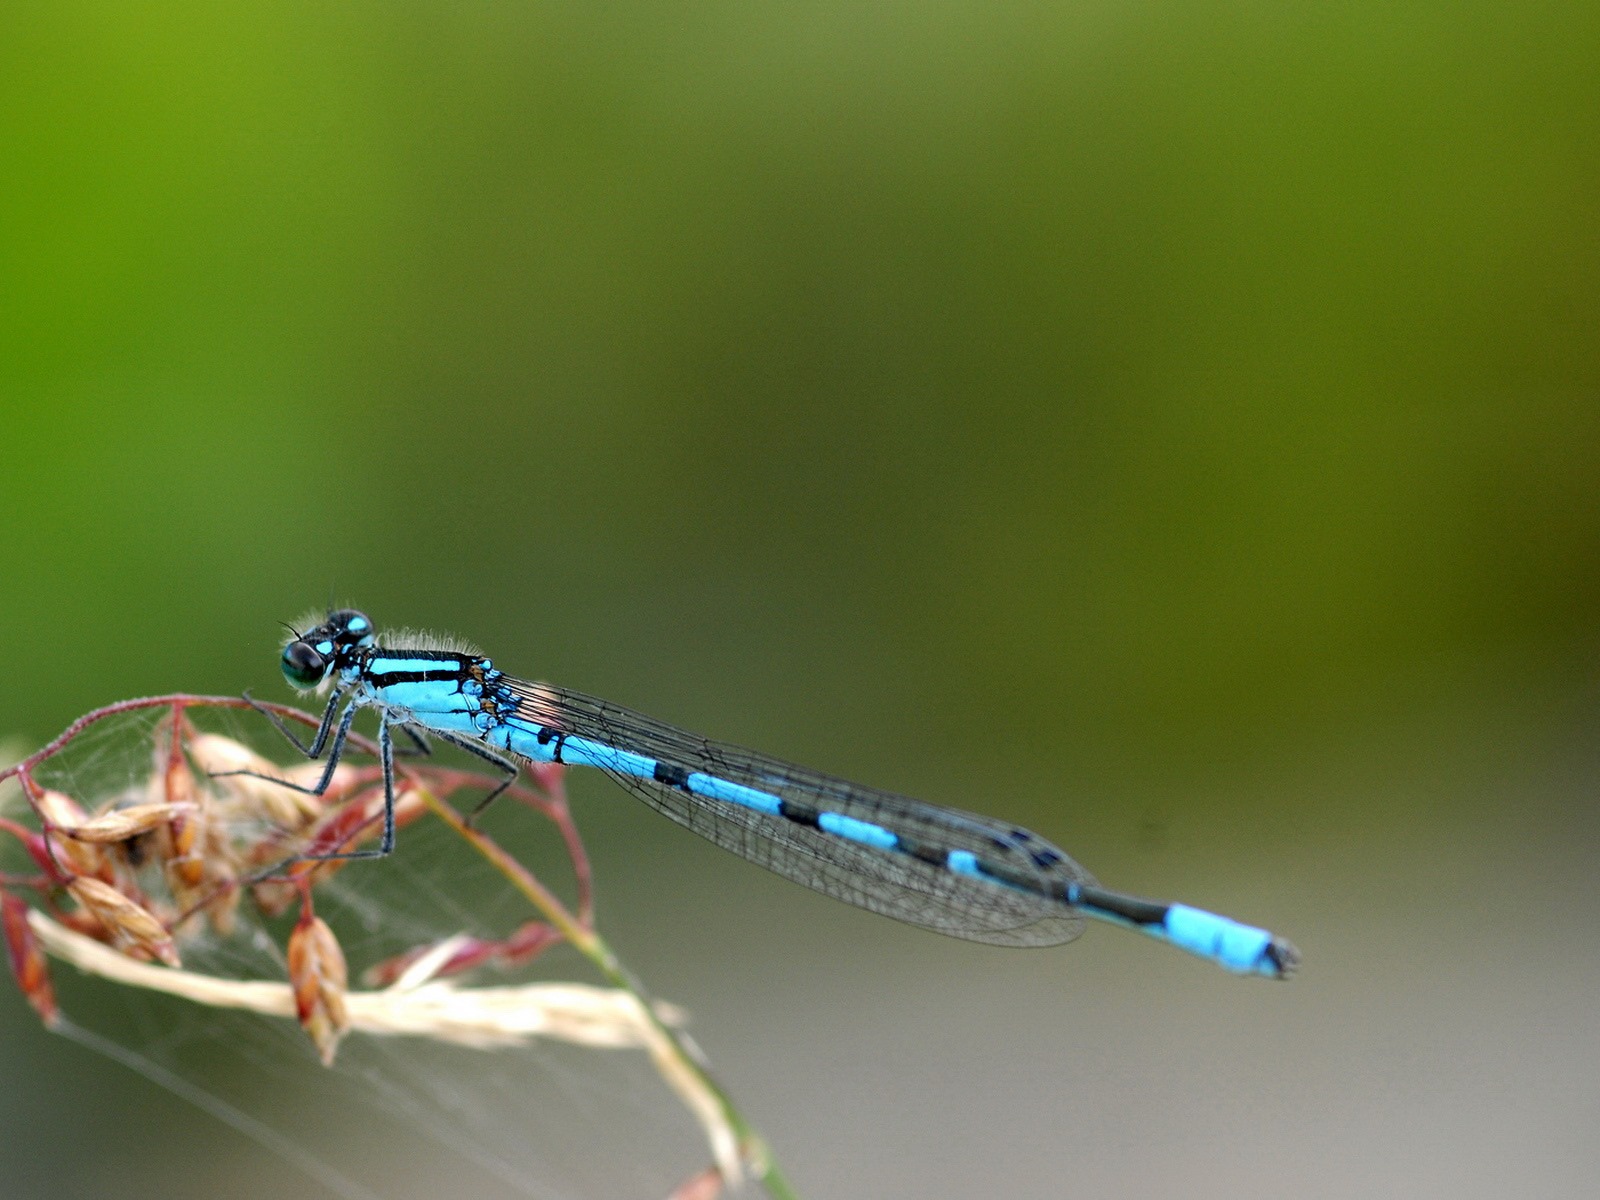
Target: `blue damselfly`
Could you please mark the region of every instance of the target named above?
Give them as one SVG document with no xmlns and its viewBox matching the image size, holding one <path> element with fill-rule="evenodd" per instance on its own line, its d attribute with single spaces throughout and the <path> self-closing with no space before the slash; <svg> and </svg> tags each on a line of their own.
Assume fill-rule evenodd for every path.
<svg viewBox="0 0 1600 1200">
<path fill-rule="evenodd" d="M 425 733 L 488 761 L 507 778 L 474 809 L 475 818 L 517 775 L 517 759 L 599 768 L 658 812 L 746 859 L 828 895 L 908 923 L 977 942 L 1021 946 L 1061 944 L 1078 937 L 1088 917 L 1136 929 L 1241 974 L 1286 978 L 1300 961 L 1294 946 L 1270 933 L 1187 905 L 1146 900 L 1101 887 L 1087 871 L 1039 835 L 1004 822 L 863 786 L 708 739 L 589 695 L 509 676 L 484 657 L 457 646 L 381 647 L 366 615 L 346 608 L 291 639 L 283 651 L 281 669 L 295 688 L 331 692 L 312 744 L 304 745 L 279 721 L 279 728 L 311 759 L 328 753 L 321 782 L 303 790 L 320 795 L 331 782 L 358 709 L 376 708 L 386 804 L 381 846 L 336 857 L 386 856 L 394 847 L 394 730 L 425 750 Z"/>
</svg>

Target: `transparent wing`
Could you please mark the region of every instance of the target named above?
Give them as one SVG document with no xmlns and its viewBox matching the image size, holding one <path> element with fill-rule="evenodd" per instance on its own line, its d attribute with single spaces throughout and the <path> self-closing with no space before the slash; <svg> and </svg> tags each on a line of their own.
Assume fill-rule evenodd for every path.
<svg viewBox="0 0 1600 1200">
<path fill-rule="evenodd" d="M 769 792 L 783 800 L 877 824 L 918 845 L 941 851 L 966 850 L 995 865 L 1023 886 L 1009 887 L 956 873 L 902 851 L 880 849 L 726 801 L 699 796 L 656 780 L 607 770 L 618 783 L 672 820 L 742 857 L 825 894 L 908 923 L 974 941 L 1011 946 L 1051 945 L 1071 941 L 1081 933 L 1084 919 L 1073 909 L 1047 896 L 1052 887 L 1066 881 L 1093 884 L 1094 878 L 1057 848 L 1028 831 L 1006 823 L 866 787 L 699 736 L 600 699 L 550 685 L 506 679 L 520 703 L 517 719 L 650 757 L 656 761 Z"/>
</svg>

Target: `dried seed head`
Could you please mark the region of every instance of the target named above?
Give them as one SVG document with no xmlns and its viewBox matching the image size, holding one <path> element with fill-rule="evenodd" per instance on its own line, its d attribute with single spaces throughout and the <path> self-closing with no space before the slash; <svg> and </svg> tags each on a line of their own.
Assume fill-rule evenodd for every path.
<svg viewBox="0 0 1600 1200">
<path fill-rule="evenodd" d="M 71 828 L 84 822 L 88 817 L 86 810 L 72 797 L 54 790 L 36 788 L 31 790 L 31 797 L 35 809 L 44 821 L 61 828 Z"/>
<path fill-rule="evenodd" d="M 96 878 L 81 877 L 68 882 L 67 889 L 84 910 L 93 915 L 110 937 L 111 943 L 125 953 L 138 950 L 174 968 L 181 964 L 172 938 L 160 921 L 146 909 L 113 887 Z"/>
<path fill-rule="evenodd" d="M 347 977 L 346 960 L 336 938 L 325 922 L 311 914 L 308 908 L 291 933 L 288 945 L 288 967 L 298 1018 L 318 1049 L 325 1065 L 332 1065 L 339 1041 L 350 1026 L 346 1007 Z"/>
<path fill-rule="evenodd" d="M 217 820 L 207 819 L 205 825 L 202 855 L 205 866 L 205 888 L 215 890 L 215 897 L 205 904 L 205 909 L 216 932 L 224 938 L 232 936 L 236 926 L 236 916 L 241 897 L 241 890 L 238 885 L 240 864 L 237 852 Z"/>
<path fill-rule="evenodd" d="M 166 760 L 163 780 L 164 790 L 164 798 L 171 803 L 193 803 L 197 797 L 197 787 L 193 773 L 180 749 L 177 753 L 170 753 L 164 756 Z"/>
<path fill-rule="evenodd" d="M 200 807 L 182 815 L 165 827 L 157 854 L 164 864 L 166 881 L 177 908 L 185 913 L 201 908 L 207 913 L 214 928 L 224 937 L 231 936 L 235 926 L 234 920 L 239 901 L 239 858 L 234 846 L 211 811 Z"/>
<path fill-rule="evenodd" d="M 89 820 L 87 813 L 77 801 L 63 793 L 41 788 L 30 793 L 34 806 L 46 828 L 49 845 L 60 865 L 76 875 L 110 879 L 111 863 L 105 852 L 91 842 L 76 840 L 71 834 Z"/>
<path fill-rule="evenodd" d="M 289 777 L 283 767 L 257 754 L 247 746 L 233 739 L 213 734 L 202 734 L 191 738 L 188 744 L 190 754 L 199 768 L 212 777 L 225 802 L 230 803 L 241 817 L 263 820 L 279 828 L 298 830 L 315 818 L 321 811 L 320 800 L 274 783 L 272 779 Z M 270 778 L 226 774 L 234 771 L 250 771 Z"/>
<path fill-rule="evenodd" d="M 73 826 L 57 823 L 58 832 L 76 841 L 98 844 L 117 843 L 147 833 L 167 823 L 184 820 L 196 811 L 192 803 L 175 803 L 161 802 L 134 805 L 112 810 L 87 819 Z"/>
<path fill-rule="evenodd" d="M 12 970 L 25 997 L 49 1028 L 56 1024 L 59 1014 L 48 969 L 47 959 L 29 924 L 27 904 L 9 893 L 0 893 L 0 921 Z"/>
<path fill-rule="evenodd" d="M 189 808 L 167 824 L 169 845 L 164 848 L 168 878 L 174 892 L 191 891 L 201 886 L 206 879 L 207 871 L 203 853 L 196 853 L 206 821 L 201 811 L 195 808 Z"/>
</svg>

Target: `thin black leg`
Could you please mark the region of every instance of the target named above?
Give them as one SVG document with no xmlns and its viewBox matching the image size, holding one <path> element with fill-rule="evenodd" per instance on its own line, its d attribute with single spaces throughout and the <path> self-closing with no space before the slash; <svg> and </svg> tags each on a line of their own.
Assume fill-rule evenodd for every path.
<svg viewBox="0 0 1600 1200">
<path fill-rule="evenodd" d="M 380 848 L 366 849 L 323 854 L 300 855 L 296 861 L 341 861 L 383 858 L 392 853 L 395 845 L 395 802 L 393 780 L 393 762 L 394 752 L 389 723 L 380 715 L 378 741 L 384 788 L 384 824 Z M 354 705 L 341 722 L 339 735 L 335 744 L 342 747 Z M 332 773 L 331 766 L 321 786 L 326 787 Z"/>
<path fill-rule="evenodd" d="M 321 796 L 326 792 L 341 758 L 357 707 L 356 702 L 352 699 L 345 708 L 328 748 L 328 757 L 322 777 L 314 787 L 305 787 L 283 779 L 248 770 L 241 770 L 216 773 L 213 778 L 240 776 L 259 778 L 308 795 Z M 320 734 L 314 745 L 320 754 L 321 743 L 328 741 L 325 735 Z M 329 716 L 324 714 L 324 727 L 328 724 Z M 328 712 L 333 712 L 331 703 Z"/>
<path fill-rule="evenodd" d="M 379 744 L 384 784 L 384 828 L 379 852 L 371 857 L 383 857 L 393 852 L 395 841 L 395 802 L 393 782 L 393 764 L 394 750 L 387 720 L 380 718 L 379 735 Z"/>
<path fill-rule="evenodd" d="M 513 761 L 489 749 L 482 743 L 471 739 L 459 738 L 449 733 L 435 730 L 435 735 L 452 745 L 464 750 L 498 767 L 506 774 L 506 778 L 470 811 L 464 819 L 467 828 L 473 828 L 477 819 L 515 780 L 519 773 L 519 768 Z"/>
<path fill-rule="evenodd" d="M 334 713 L 345 692 L 342 688 L 335 688 L 326 706 L 317 732 L 310 746 L 305 745 L 278 715 L 255 700 L 247 690 L 242 697 L 259 713 L 266 717 L 286 740 L 310 760 L 320 757 L 332 726 Z"/>
<path fill-rule="evenodd" d="M 412 724 L 404 724 L 399 727 L 412 744 L 410 748 L 397 748 L 394 753 L 398 757 L 411 757 L 430 756 L 432 752 L 431 746 Z"/>
</svg>

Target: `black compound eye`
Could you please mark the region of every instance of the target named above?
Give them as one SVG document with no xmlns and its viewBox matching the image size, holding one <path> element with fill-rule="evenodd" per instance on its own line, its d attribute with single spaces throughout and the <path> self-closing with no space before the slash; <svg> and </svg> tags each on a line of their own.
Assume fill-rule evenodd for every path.
<svg viewBox="0 0 1600 1200">
<path fill-rule="evenodd" d="M 296 641 L 290 643 L 284 650 L 281 664 L 284 675 L 292 685 L 303 688 L 316 687 L 323 679 L 329 666 L 327 658 L 305 641 Z"/>
</svg>

